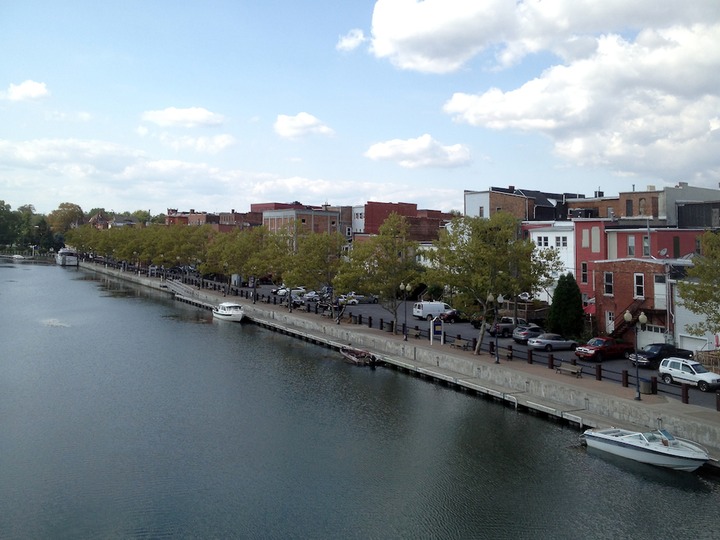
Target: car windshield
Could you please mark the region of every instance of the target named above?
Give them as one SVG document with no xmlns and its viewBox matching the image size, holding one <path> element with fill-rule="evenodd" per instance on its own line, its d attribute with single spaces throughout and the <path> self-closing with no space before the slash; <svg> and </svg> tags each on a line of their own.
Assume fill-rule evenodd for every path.
<svg viewBox="0 0 720 540">
<path fill-rule="evenodd" d="M 698 363 L 699 364 L 691 364 L 691 366 L 695 372 L 699 374 L 702 373 L 707 373 L 708 371 L 703 365 Z"/>
<path fill-rule="evenodd" d="M 658 352 L 661 346 L 658 344 L 649 344 L 651 345 L 647 345 L 642 348 L 642 351 L 647 352 L 653 353 Z"/>
<path fill-rule="evenodd" d="M 597 338 L 595 338 L 588 341 L 587 345 L 592 346 L 602 346 L 604 342 L 602 341 L 604 340 Z"/>
</svg>

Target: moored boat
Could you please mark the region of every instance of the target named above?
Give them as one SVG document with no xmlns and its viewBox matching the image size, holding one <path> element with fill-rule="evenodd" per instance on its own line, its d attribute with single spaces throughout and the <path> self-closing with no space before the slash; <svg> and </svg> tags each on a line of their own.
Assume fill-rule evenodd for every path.
<svg viewBox="0 0 720 540">
<path fill-rule="evenodd" d="M 378 362 L 377 357 L 373 354 L 367 351 L 350 347 L 342 347 L 340 352 L 347 362 L 359 366 L 376 366 Z"/>
<path fill-rule="evenodd" d="M 244 317 L 244 312 L 242 307 L 240 304 L 232 302 L 221 302 L 218 306 L 213 308 L 212 312 L 214 317 L 221 320 L 226 320 L 236 322 L 242 321 Z"/>
<path fill-rule="evenodd" d="M 591 429 L 586 430 L 582 436 L 588 447 L 607 452 L 611 454 L 644 463 L 676 470 L 692 472 L 711 459 L 706 449 L 694 442 L 675 437 L 666 430 L 662 429 L 646 432 L 634 431 L 612 427 Z"/>
<path fill-rule="evenodd" d="M 61 266 L 79 266 L 79 260 L 78 253 L 73 249 L 66 247 L 59 249 L 56 255 L 56 263 Z"/>
</svg>

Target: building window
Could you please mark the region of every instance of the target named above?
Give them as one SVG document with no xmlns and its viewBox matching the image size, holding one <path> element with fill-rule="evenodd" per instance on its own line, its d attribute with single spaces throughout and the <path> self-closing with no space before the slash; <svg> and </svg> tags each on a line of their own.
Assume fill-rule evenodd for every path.
<svg viewBox="0 0 720 540">
<path fill-rule="evenodd" d="M 650 240 L 649 236 L 643 236 L 643 256 L 645 257 L 649 257 L 650 255 Z"/>
<path fill-rule="evenodd" d="M 581 283 L 586 284 L 588 283 L 588 263 L 586 262 L 581 262 Z"/>
<path fill-rule="evenodd" d="M 626 201 L 626 217 L 630 217 L 633 216 L 633 201 L 629 199 L 627 200 Z"/>
<path fill-rule="evenodd" d="M 644 274 L 640 273 L 634 273 L 634 298 L 641 299 L 645 298 L 644 287 Z"/>
<path fill-rule="evenodd" d="M 589 248 L 590 246 L 590 231 L 587 229 L 583 229 L 582 232 L 581 242 L 581 246 L 584 248 Z"/>
<path fill-rule="evenodd" d="M 593 253 L 601 253 L 601 234 L 600 227 L 592 227 L 591 232 L 592 236 L 591 241 L 591 249 Z"/>
<path fill-rule="evenodd" d="M 545 236 L 539 236 L 537 240 L 537 245 L 540 247 L 549 247 L 549 237 Z"/>
<path fill-rule="evenodd" d="M 567 237 L 565 236 L 557 236 L 559 237 L 555 237 L 555 247 L 558 248 L 563 247 L 567 247 Z"/>
<path fill-rule="evenodd" d="M 639 215 L 644 216 L 646 212 L 646 199 L 644 198 L 640 198 L 639 201 Z"/>
<path fill-rule="evenodd" d="M 604 295 L 613 295 L 613 272 L 604 272 Z"/>
<path fill-rule="evenodd" d="M 483 218 L 484 218 L 484 207 L 482 206 L 480 206 L 478 210 L 478 217 Z"/>
<path fill-rule="evenodd" d="M 628 236 L 628 238 L 627 253 L 629 257 L 634 257 L 635 255 L 635 236 Z"/>
</svg>

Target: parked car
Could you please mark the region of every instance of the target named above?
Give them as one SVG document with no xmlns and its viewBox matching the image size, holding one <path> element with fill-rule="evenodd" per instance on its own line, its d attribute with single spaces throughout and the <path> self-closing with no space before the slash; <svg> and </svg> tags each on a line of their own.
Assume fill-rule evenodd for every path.
<svg viewBox="0 0 720 540">
<path fill-rule="evenodd" d="M 353 291 L 354 292 L 349 292 L 346 296 L 349 298 L 354 298 L 360 303 L 378 303 L 378 297 L 374 295 L 365 295 L 359 294 Z"/>
<path fill-rule="evenodd" d="M 297 296 L 304 295 L 306 291 L 304 287 L 298 287 L 290 289 L 284 287 L 277 290 L 276 294 L 279 296 L 287 296 L 288 293 Z"/>
<path fill-rule="evenodd" d="M 439 317 L 443 322 L 452 323 L 459 323 L 471 321 L 472 317 L 464 312 L 456 309 L 450 309 L 440 314 Z"/>
<path fill-rule="evenodd" d="M 630 359 L 633 364 L 638 363 L 639 367 L 646 367 L 654 369 L 658 369 L 661 360 L 668 357 L 693 358 L 694 354 L 693 351 L 677 348 L 673 345 L 665 343 L 652 343 L 645 346 L 636 353 L 630 355 Z"/>
<path fill-rule="evenodd" d="M 671 357 L 662 360 L 659 369 L 659 373 L 662 379 L 666 384 L 677 383 L 684 383 L 696 386 L 702 391 L 706 393 L 709 389 L 720 387 L 720 375 L 709 371 L 701 364 L 694 360 L 675 357 Z"/>
<path fill-rule="evenodd" d="M 548 333 L 544 333 L 527 340 L 528 348 L 543 350 L 550 352 L 554 350 L 574 350 L 577 346 L 577 342 L 566 338 L 560 334 Z"/>
<path fill-rule="evenodd" d="M 336 303 L 339 305 L 357 305 L 359 302 L 356 298 L 347 296 L 348 295 L 341 295 L 336 298 Z"/>
<path fill-rule="evenodd" d="M 578 346 L 575 351 L 575 355 L 582 359 L 590 360 L 600 362 L 605 359 L 618 358 L 629 358 L 630 354 L 634 352 L 634 347 L 632 343 L 627 342 L 609 337 L 593 337 L 584 345 Z"/>
<path fill-rule="evenodd" d="M 315 291 L 307 291 L 303 296 L 304 301 L 307 302 L 318 302 L 321 300 L 321 296 Z"/>
<path fill-rule="evenodd" d="M 531 324 L 526 325 L 517 326 L 514 330 L 512 334 L 513 340 L 518 343 L 522 344 L 526 344 L 530 338 L 536 337 L 545 332 L 541 327 Z"/>
<path fill-rule="evenodd" d="M 501 317 L 501 319 L 497 322 L 488 326 L 488 332 L 492 337 L 497 333 L 502 337 L 506 338 L 511 336 L 517 326 L 526 326 L 529 324 L 525 319 L 512 317 Z"/>
</svg>

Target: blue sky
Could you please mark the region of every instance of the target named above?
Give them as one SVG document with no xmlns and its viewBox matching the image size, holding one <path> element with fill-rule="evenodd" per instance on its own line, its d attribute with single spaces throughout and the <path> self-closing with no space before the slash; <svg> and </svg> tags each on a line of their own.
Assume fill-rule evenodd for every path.
<svg viewBox="0 0 720 540">
<path fill-rule="evenodd" d="M 124 2 L 11 0 L 0 3 L 0 198 L 15 209 L 27 203 L 46 214 L 65 202 L 117 211 L 151 210 L 247 211 L 253 202 L 300 202 L 311 204 L 353 205 L 373 201 L 417 203 L 421 209 L 463 210 L 463 191 L 510 185 L 552 192 L 611 193 L 686 183 L 716 188 L 720 179 L 720 1 L 635 0 L 389 0 L 137 1 Z"/>
</svg>

